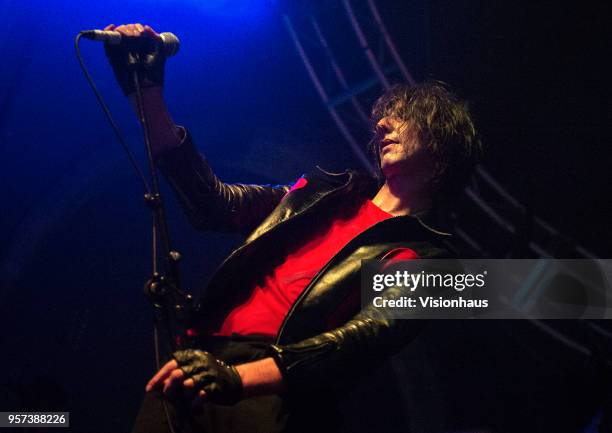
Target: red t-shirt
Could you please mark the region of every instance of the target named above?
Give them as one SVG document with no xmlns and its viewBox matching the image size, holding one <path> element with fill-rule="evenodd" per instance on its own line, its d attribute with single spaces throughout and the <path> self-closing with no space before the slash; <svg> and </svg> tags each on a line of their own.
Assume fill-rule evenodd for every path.
<svg viewBox="0 0 612 433">
<path fill-rule="evenodd" d="M 230 312 L 215 335 L 228 336 L 232 334 L 248 335 L 252 334 L 276 336 L 284 318 L 293 304 L 318 271 L 346 244 L 357 235 L 378 222 L 392 216 L 378 207 L 370 200 L 365 200 L 358 208 L 347 215 L 340 215 L 333 220 L 331 224 L 325 227 L 287 256 L 284 261 L 269 272 L 262 281 L 255 286 L 249 298 Z M 410 249 L 400 249 L 399 254 L 402 259 L 417 258 L 416 254 Z M 392 258 L 398 258 L 398 252 L 394 250 Z"/>
</svg>

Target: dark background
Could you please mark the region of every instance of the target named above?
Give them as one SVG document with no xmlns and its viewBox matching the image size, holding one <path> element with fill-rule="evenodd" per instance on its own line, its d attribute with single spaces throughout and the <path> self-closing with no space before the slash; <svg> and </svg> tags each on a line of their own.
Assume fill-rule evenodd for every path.
<svg viewBox="0 0 612 433">
<path fill-rule="evenodd" d="M 216 1 L 212 2 L 164 1 L 119 3 L 3 2 L 6 24 L 0 48 L 4 60 L 0 73 L 0 126 L 2 212 L 0 216 L 0 344 L 3 349 L 0 410 L 47 408 L 72 411 L 73 431 L 126 431 L 138 406 L 145 380 L 153 373 L 151 314 L 140 288 L 149 274 L 149 217 L 142 203 L 140 187 L 80 72 L 73 53 L 72 39 L 79 30 L 129 22 L 148 23 L 161 31 L 173 31 L 182 39 L 181 53 L 168 62 L 166 96 L 175 120 L 189 128 L 219 175 L 227 181 L 289 182 L 317 163 L 332 170 L 358 166 L 319 99 L 282 23 L 277 2 Z M 606 16 L 603 3 L 582 2 L 569 6 L 553 1 L 378 1 L 382 15 L 406 63 L 417 80 L 433 78 L 447 82 L 470 103 L 486 148 L 485 167 L 533 213 L 602 258 L 610 257 L 610 162 L 608 73 L 605 67 Z M 407 408 L 397 420 L 415 431 L 583 431 L 601 406 L 603 379 L 591 359 L 550 338 L 549 333 L 524 322 L 435 327 L 398 358 L 408 373 L 400 382 Z M 168 194 L 170 224 L 176 245 L 183 253 L 184 286 L 197 292 L 238 237 L 193 232 Z M 115 85 L 99 44 L 83 42 L 83 56 L 139 158 L 143 160 L 138 129 L 131 111 Z M 349 33 L 332 36 L 352 47 L 355 43 Z M 392 430 L 378 419 L 373 428 Z M 584 331 L 569 325 L 579 341 Z M 382 387 L 377 395 L 385 395 L 390 389 Z"/>
</svg>

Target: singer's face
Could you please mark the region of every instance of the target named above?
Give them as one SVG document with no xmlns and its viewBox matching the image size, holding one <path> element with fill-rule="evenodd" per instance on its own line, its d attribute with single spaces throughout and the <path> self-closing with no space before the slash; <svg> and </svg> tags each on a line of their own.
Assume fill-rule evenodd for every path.
<svg viewBox="0 0 612 433">
<path fill-rule="evenodd" d="M 377 140 L 378 140 L 381 170 L 385 178 L 397 175 L 407 175 L 421 182 L 428 182 L 434 174 L 435 160 L 428 148 L 421 143 L 418 132 L 411 124 L 391 115 L 382 118 L 376 125 Z"/>
</svg>

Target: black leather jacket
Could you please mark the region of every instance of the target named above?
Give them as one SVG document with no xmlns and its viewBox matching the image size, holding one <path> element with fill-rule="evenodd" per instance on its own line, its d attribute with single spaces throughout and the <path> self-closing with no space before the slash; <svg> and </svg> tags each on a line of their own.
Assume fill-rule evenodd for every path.
<svg viewBox="0 0 612 433">
<path fill-rule="evenodd" d="M 366 197 L 372 197 L 378 188 L 374 179 L 351 171 L 333 175 L 320 169 L 306 176 L 307 185 L 289 192 L 289 186 L 266 186 L 222 183 L 213 173 L 203 157 L 199 155 L 188 135 L 182 146 L 165 154 L 160 161 L 160 167 L 177 195 L 192 224 L 197 228 L 250 233 L 242 245 L 233 251 L 215 273 L 199 304 L 199 314 L 214 328 L 238 302 L 246 296 L 254 281 L 266 267 L 285 256 L 294 243 L 330 218 L 340 209 Z M 382 359 L 398 351 L 420 331 L 423 320 L 394 320 L 375 308 L 360 309 L 359 304 L 345 317 L 340 317 L 342 325 L 331 327 L 360 286 L 360 261 L 366 259 L 380 259 L 388 252 L 396 248 L 411 248 L 421 258 L 452 257 L 448 244 L 449 234 L 431 228 L 422 217 L 398 216 L 380 222 L 358 235 L 340 250 L 316 275 L 298 298 L 286 316 L 270 353 L 276 360 L 291 391 L 318 387 L 334 381 L 345 373 Z M 401 289 L 387 290 L 387 297 L 402 296 Z"/>
</svg>

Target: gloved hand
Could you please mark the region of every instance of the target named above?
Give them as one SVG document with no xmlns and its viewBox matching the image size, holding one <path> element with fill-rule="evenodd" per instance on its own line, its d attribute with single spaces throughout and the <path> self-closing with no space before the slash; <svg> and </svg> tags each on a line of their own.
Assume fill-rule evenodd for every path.
<svg viewBox="0 0 612 433">
<path fill-rule="evenodd" d="M 128 24 L 119 26 L 109 25 L 104 30 L 118 31 L 122 36 L 122 41 L 119 45 L 104 44 L 106 54 L 113 69 L 116 79 L 124 94 L 128 96 L 135 92 L 132 73 L 129 66 L 130 62 L 136 60 L 130 54 L 136 52 L 143 60 L 139 75 L 141 87 L 163 87 L 166 56 L 160 43 L 161 37 L 151 27 L 138 24 Z"/>
<path fill-rule="evenodd" d="M 210 353 L 200 350 L 188 349 L 174 352 L 173 357 L 177 361 L 179 369 L 183 371 L 185 380 L 191 378 L 195 383 L 195 391 L 203 390 L 205 393 L 205 400 L 214 403 L 222 405 L 232 405 L 237 403 L 242 398 L 243 388 L 241 377 L 235 368 L 214 357 Z"/>
</svg>

